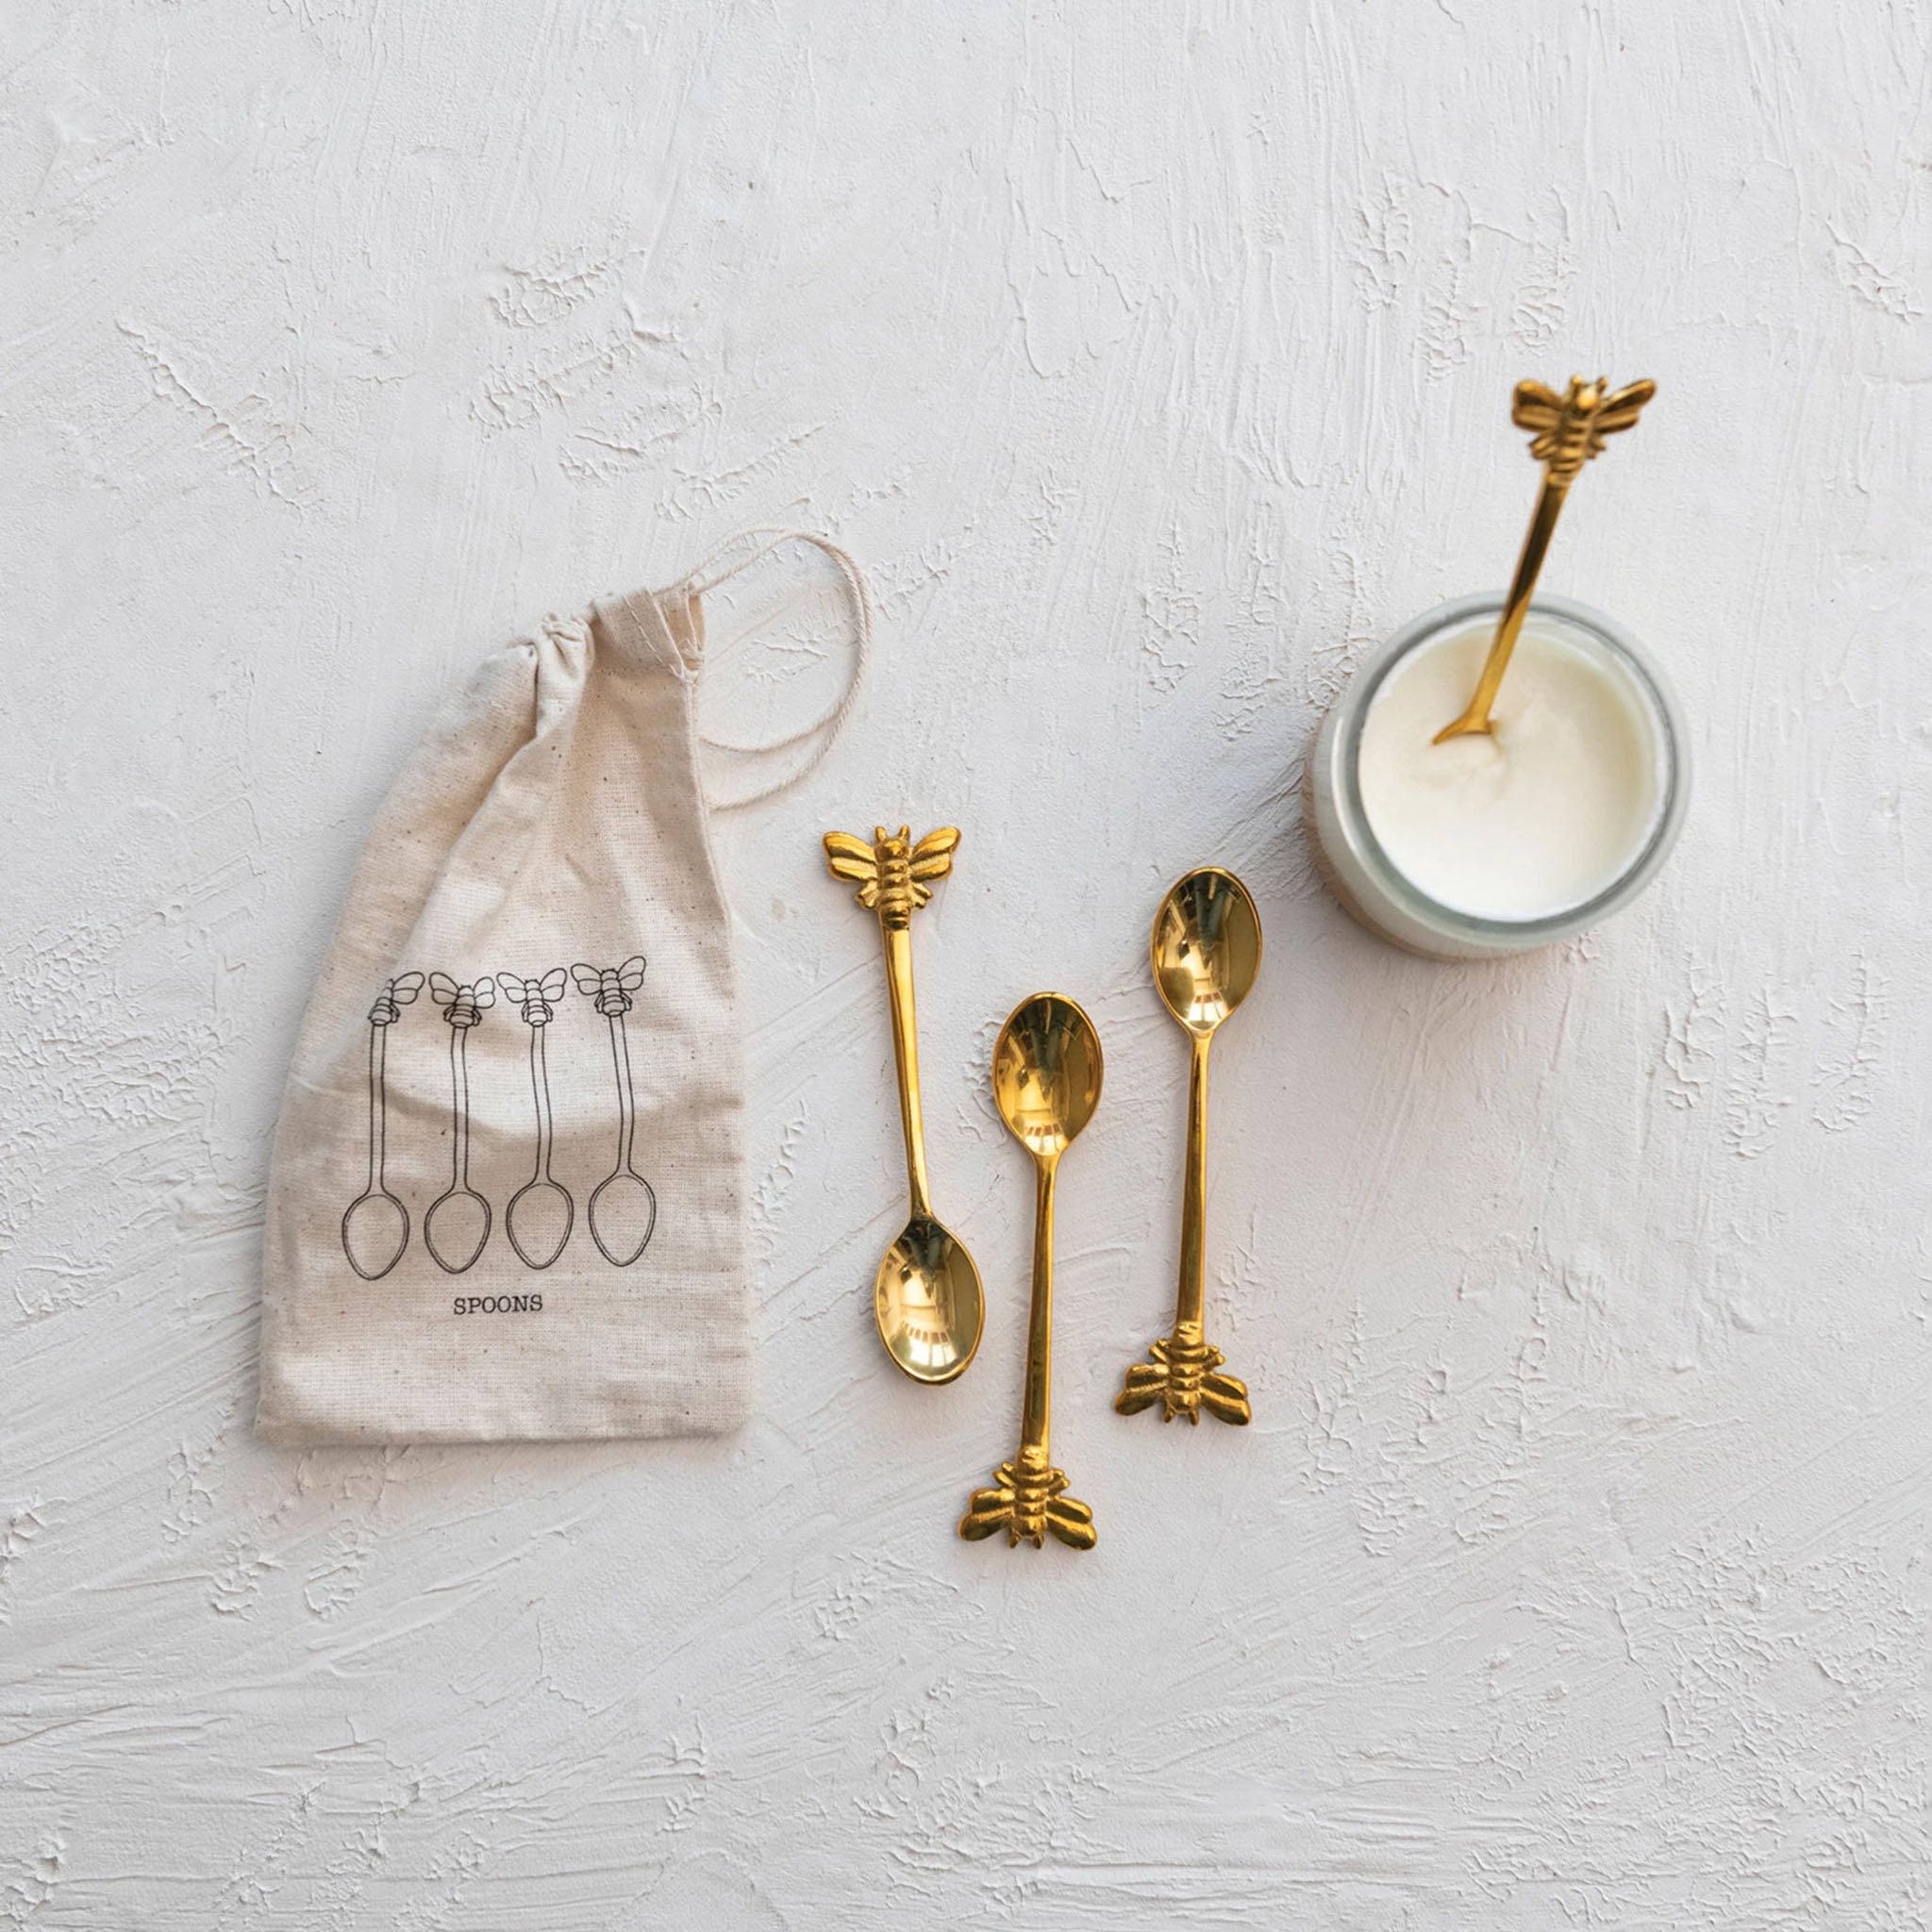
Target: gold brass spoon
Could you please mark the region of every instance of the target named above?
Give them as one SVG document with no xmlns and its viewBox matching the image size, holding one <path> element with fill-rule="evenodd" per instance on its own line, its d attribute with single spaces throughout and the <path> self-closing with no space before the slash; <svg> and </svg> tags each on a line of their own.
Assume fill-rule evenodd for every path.
<svg viewBox="0 0 1932 1932">
<path fill-rule="evenodd" d="M 1230 1424 L 1246 1424 L 1252 1416 L 1245 1385 L 1234 1377 L 1217 1373 L 1225 1357 L 1204 1340 L 1204 1246 L 1207 1160 L 1208 1054 L 1214 1032 L 1241 1004 L 1254 986 L 1261 953 L 1261 932 L 1254 903 L 1240 880 L 1224 870 L 1209 867 L 1190 873 L 1172 889 L 1157 915 L 1149 942 L 1152 969 L 1162 1001 L 1191 1038 L 1191 1053 L 1184 1201 L 1176 1315 L 1171 1336 L 1150 1344 L 1151 1360 L 1131 1365 L 1114 1407 L 1125 1415 L 1160 1404 L 1164 1422 L 1183 1414 L 1195 1425 L 1203 1407 Z"/>
<path fill-rule="evenodd" d="M 1562 397 L 1531 379 L 1518 383 L 1512 400 L 1512 423 L 1535 433 L 1530 454 L 1546 466 L 1544 479 L 1500 621 L 1468 708 L 1435 736 L 1434 744 L 1463 735 L 1490 735 L 1492 731 L 1491 713 L 1529 607 L 1534 589 L 1569 489 L 1589 460 L 1602 453 L 1604 436 L 1630 428 L 1657 389 L 1647 378 L 1610 393 L 1606 377 L 1587 384 L 1574 375 Z"/>
<path fill-rule="evenodd" d="M 911 914 L 932 897 L 927 881 L 947 875 L 961 835 L 956 827 L 934 830 L 913 845 L 908 825 L 891 836 L 879 825 L 871 843 L 839 831 L 825 834 L 823 841 L 833 876 L 858 884 L 858 903 L 877 914 L 884 945 L 910 1196 L 909 1219 L 881 1261 L 874 1282 L 874 1316 L 881 1341 L 893 1362 L 910 1378 L 928 1385 L 951 1382 L 968 1367 L 981 1340 L 985 1311 L 980 1279 L 969 1252 L 932 1214 L 923 1132 L 909 925 Z"/>
<path fill-rule="evenodd" d="M 1018 1455 L 995 1469 L 992 1487 L 974 1491 L 958 1530 L 962 1539 L 977 1541 L 1006 1530 L 1010 1547 L 1026 1539 L 1038 1549 L 1048 1532 L 1075 1549 L 1091 1549 L 1097 1541 L 1090 1507 L 1065 1494 L 1068 1478 L 1049 1462 L 1054 1200 L 1058 1165 L 1067 1147 L 1086 1126 L 1099 1102 L 1104 1058 L 1091 1020 L 1075 1003 L 1055 992 L 1041 992 L 1023 1002 L 1008 1019 L 996 1043 L 992 1074 L 995 1099 L 1005 1123 L 1035 1160 L 1037 1184 L 1033 1270 L 1021 1438 Z"/>
</svg>

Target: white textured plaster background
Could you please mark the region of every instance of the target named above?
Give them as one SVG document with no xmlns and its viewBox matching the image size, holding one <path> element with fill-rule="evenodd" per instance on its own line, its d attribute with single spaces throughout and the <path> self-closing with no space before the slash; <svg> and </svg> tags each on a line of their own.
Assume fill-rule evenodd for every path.
<svg viewBox="0 0 1932 1932">
<path fill-rule="evenodd" d="M 1932 17 L 1924 6 L 1301 0 L 1240 9 L 418 0 L 13 0 L 0 81 L 0 382 L 8 847 L 0 1059 L 0 1927 L 183 1932 L 1173 1924 L 1423 1932 L 1920 1926 L 1932 1918 L 1927 1728 L 1932 1269 L 1925 1238 L 1932 575 Z M 258 1248 L 269 1138 L 295 1024 L 372 808 L 451 681 L 548 609 L 673 576 L 739 526 L 781 518 L 834 532 L 871 566 L 882 608 L 878 672 L 828 765 L 724 835 L 750 1022 L 760 1410 L 741 1439 L 710 1444 L 270 1454 L 252 1440 Z M 1578 371 L 1659 379 L 1659 401 L 1576 491 L 1548 582 L 1618 612 L 1667 658 L 1695 721 L 1700 789 L 1680 857 L 1640 909 L 1562 953 L 1488 972 L 1415 962 L 1359 935 L 1312 882 L 1292 796 L 1315 709 L 1374 641 L 1424 606 L 1505 577 L 1534 486 L 1507 387 Z M 871 1334 L 867 1287 L 902 1186 L 876 937 L 821 869 L 818 833 L 886 819 L 963 825 L 961 865 L 917 932 L 938 1200 L 978 1252 L 991 1302 L 981 1361 L 938 1394 L 890 1374 Z M 1015 1431 L 1030 1191 L 984 1091 L 996 1022 L 1039 984 L 1083 997 L 1105 1031 L 1108 1096 L 1063 1177 L 1057 1448 L 1101 1528 L 1096 1555 L 960 1544 L 951 1525 Z M 1209 859 L 1253 883 L 1270 939 L 1264 983 L 1218 1052 L 1210 1278 L 1218 1334 L 1256 1398 L 1249 1432 L 1116 1419 L 1110 1392 L 1172 1306 L 1185 1054 L 1144 974 L 1144 929 L 1166 881 Z M 838 671 L 830 634 L 741 658 L 708 701 L 743 730 L 816 701 Z"/>
</svg>

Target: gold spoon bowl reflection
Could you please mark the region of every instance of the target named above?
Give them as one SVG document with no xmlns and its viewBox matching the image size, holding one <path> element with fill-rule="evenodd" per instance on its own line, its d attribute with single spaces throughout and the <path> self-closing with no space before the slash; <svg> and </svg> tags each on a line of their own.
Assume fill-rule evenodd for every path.
<svg viewBox="0 0 1932 1932">
<path fill-rule="evenodd" d="M 1036 1158 L 1058 1157 L 1087 1125 L 1097 1106 L 1102 1081 L 1102 1059 L 1097 1035 L 1083 1009 L 1059 994 L 1042 993 L 1023 1002 L 1006 1023 L 995 1048 L 992 1079 L 996 1106 L 1008 1128 Z"/>
<path fill-rule="evenodd" d="M 1150 961 L 1159 995 L 1174 1018 L 1192 1035 L 1210 1035 L 1244 1001 L 1256 982 L 1261 955 L 1261 932 L 1254 902 L 1239 879 L 1221 868 L 1203 868 L 1188 874 L 1172 889 L 1157 914 L 1150 940 Z"/>
<path fill-rule="evenodd" d="M 964 1372 L 976 1352 L 983 1328 L 983 1291 L 977 1270 L 967 1249 L 934 1216 L 915 1214 L 886 1252 L 874 1280 L 874 1312 L 877 1330 L 891 1359 L 908 1376 L 929 1385 L 950 1382 Z"/>
</svg>

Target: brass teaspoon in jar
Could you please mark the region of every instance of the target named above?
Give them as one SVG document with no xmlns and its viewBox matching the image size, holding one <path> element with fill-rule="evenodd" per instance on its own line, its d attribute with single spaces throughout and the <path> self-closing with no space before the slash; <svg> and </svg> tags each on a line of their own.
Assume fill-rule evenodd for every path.
<svg viewBox="0 0 1932 1932">
<path fill-rule="evenodd" d="M 1020 1449 L 994 1471 L 994 1486 L 974 1491 L 958 1534 L 974 1541 L 1007 1530 L 1009 1547 L 1024 1540 L 1041 1548 L 1046 1532 L 1076 1549 L 1091 1549 L 1097 1541 L 1091 1507 L 1065 1493 L 1068 1478 L 1049 1461 L 1054 1199 L 1058 1160 L 1095 1111 L 1102 1086 L 1104 1058 L 1091 1019 L 1075 1003 L 1057 993 L 1043 992 L 1022 1003 L 1008 1019 L 995 1047 L 992 1086 L 1002 1118 L 1035 1160 L 1037 1184 L 1033 1271 Z"/>
<path fill-rule="evenodd" d="M 831 874 L 858 884 L 857 902 L 876 913 L 884 946 L 910 1196 L 909 1219 L 882 1259 L 874 1283 L 874 1316 L 881 1341 L 893 1362 L 911 1379 L 931 1385 L 950 1382 L 965 1371 L 979 1345 L 985 1314 L 979 1274 L 967 1250 L 932 1214 L 924 1141 L 909 927 L 912 913 L 931 898 L 929 881 L 947 875 L 961 834 L 954 827 L 937 829 L 913 844 L 908 825 L 891 836 L 879 825 L 871 843 L 841 832 L 827 833 L 823 840 Z"/>
<path fill-rule="evenodd" d="M 1532 379 L 1518 383 L 1512 400 L 1512 423 L 1534 433 L 1530 454 L 1545 465 L 1544 478 L 1497 628 L 1468 708 L 1435 736 L 1435 744 L 1464 735 L 1489 735 L 1492 729 L 1491 713 L 1520 633 L 1569 489 L 1589 460 L 1603 452 L 1605 436 L 1630 428 L 1656 391 L 1656 384 L 1646 378 L 1611 393 L 1606 377 L 1587 384 L 1574 375 L 1562 397 Z"/>
<path fill-rule="evenodd" d="M 1151 964 L 1161 1000 L 1189 1035 L 1191 1048 L 1185 1184 L 1177 1306 L 1172 1333 L 1150 1346 L 1151 1360 L 1131 1365 L 1114 1407 L 1125 1415 L 1160 1404 L 1164 1422 L 1183 1414 L 1195 1425 L 1203 1407 L 1230 1424 L 1246 1424 L 1252 1415 L 1245 1385 L 1219 1372 L 1224 1355 L 1204 1341 L 1204 1297 L 1208 1056 L 1213 1034 L 1250 992 L 1257 973 L 1261 950 L 1260 924 L 1251 897 L 1235 875 L 1216 867 L 1190 873 L 1172 889 L 1157 915 L 1150 940 Z"/>
</svg>

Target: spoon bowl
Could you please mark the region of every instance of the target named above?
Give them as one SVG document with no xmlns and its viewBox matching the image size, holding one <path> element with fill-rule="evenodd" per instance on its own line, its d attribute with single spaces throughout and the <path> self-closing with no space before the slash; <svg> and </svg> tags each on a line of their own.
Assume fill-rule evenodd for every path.
<svg viewBox="0 0 1932 1932">
<path fill-rule="evenodd" d="M 914 1380 L 935 1385 L 952 1381 L 963 1373 L 976 1352 L 985 1324 L 981 1278 L 967 1249 L 935 1217 L 915 1213 L 883 1257 L 874 1283 L 874 1316 L 880 1337 L 894 1364 Z"/>
<path fill-rule="evenodd" d="M 623 1169 L 608 1176 L 591 1194 L 586 1211 L 593 1241 L 607 1260 L 616 1267 L 628 1267 L 642 1255 L 655 1228 L 656 1202 L 654 1191 L 640 1175 Z"/>
<path fill-rule="evenodd" d="M 1172 889 L 1157 915 L 1149 943 L 1153 974 L 1162 1001 L 1177 1022 L 1192 1035 L 1210 1035 L 1244 1000 L 1256 981 L 1261 952 L 1260 925 L 1254 902 L 1239 879 L 1224 869 L 1209 867 L 1191 872 Z"/>
<path fill-rule="evenodd" d="M 433 1258 L 450 1274 L 465 1273 L 480 1256 L 491 1231 L 492 1213 L 488 1200 L 474 1191 L 461 1189 L 446 1191 L 428 1209 L 424 1222 L 424 1241 Z"/>
<path fill-rule="evenodd" d="M 1032 995 L 1014 1009 L 1002 1029 L 994 1052 L 992 1081 L 996 1104 L 1007 1126 L 1039 1161 L 1056 1159 L 1087 1125 L 1098 1103 L 1103 1076 L 1103 1060 L 1097 1034 L 1086 1013 L 1072 1001 L 1055 992 Z"/>
<path fill-rule="evenodd" d="M 344 1253 L 358 1274 L 367 1281 L 380 1279 L 394 1268 L 407 1246 L 410 1218 L 403 1203 L 391 1193 L 374 1190 L 358 1197 L 344 1213 L 342 1231 Z"/>
<path fill-rule="evenodd" d="M 554 1180 L 539 1179 L 527 1183 L 510 1199 L 506 1210 L 506 1233 L 520 1260 L 534 1271 L 550 1267 L 567 1243 L 574 1221 L 574 1203 L 568 1191 Z"/>
</svg>

